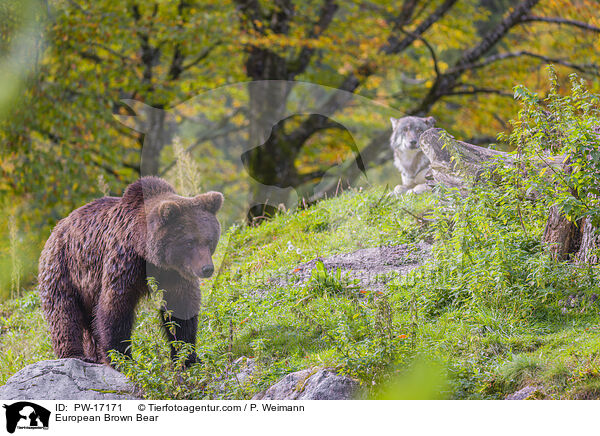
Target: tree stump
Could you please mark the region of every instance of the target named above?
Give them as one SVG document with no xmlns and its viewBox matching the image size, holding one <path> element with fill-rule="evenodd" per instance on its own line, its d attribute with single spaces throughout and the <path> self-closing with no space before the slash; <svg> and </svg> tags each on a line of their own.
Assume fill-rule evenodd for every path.
<svg viewBox="0 0 600 436">
<path fill-rule="evenodd" d="M 549 214 L 542 238 L 542 242 L 548 245 L 551 253 L 554 258 L 558 260 L 567 260 L 571 254 L 577 252 L 581 243 L 582 233 L 580 228 L 574 223 L 569 220 L 562 214 L 557 206 L 554 206 L 549 209 Z"/>
<path fill-rule="evenodd" d="M 597 233 L 597 229 L 593 227 L 590 217 L 586 217 L 583 221 L 581 232 L 580 248 L 577 252 L 576 259 L 578 263 L 594 264 L 598 264 L 598 249 L 600 241 L 600 237 Z"/>
</svg>

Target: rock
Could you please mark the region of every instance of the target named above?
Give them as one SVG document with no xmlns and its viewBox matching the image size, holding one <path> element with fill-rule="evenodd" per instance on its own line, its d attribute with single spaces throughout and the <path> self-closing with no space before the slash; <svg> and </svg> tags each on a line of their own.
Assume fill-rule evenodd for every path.
<svg viewBox="0 0 600 436">
<path fill-rule="evenodd" d="M 41 361 L 27 366 L 12 376 L 5 385 L 0 387 L 0 399 L 9 400 L 76 400 L 114 400 L 137 399 L 134 393 L 134 388 L 124 375 L 106 365 L 88 363 L 74 358 Z"/>
<path fill-rule="evenodd" d="M 535 386 L 531 386 L 529 385 L 513 393 L 508 395 L 505 400 L 525 400 L 529 398 L 534 394 L 539 391 L 539 387 Z"/>
<path fill-rule="evenodd" d="M 256 370 L 256 360 L 253 358 L 249 358 L 245 356 L 240 356 L 234 363 L 239 370 L 235 375 L 238 381 L 242 386 L 246 383 Z"/>
<path fill-rule="evenodd" d="M 313 370 L 315 369 L 306 369 L 301 371 L 295 372 L 287 375 L 281 380 L 263 392 L 257 394 L 251 399 L 256 400 L 347 400 L 352 399 L 356 396 L 358 388 L 358 383 L 349 377 L 339 375 L 332 371 L 327 369 Z"/>
<path fill-rule="evenodd" d="M 249 358 L 245 356 L 241 356 L 233 362 L 232 366 L 227 368 L 228 370 L 223 374 L 217 377 L 213 378 L 211 383 L 207 390 L 212 392 L 214 396 L 210 396 L 211 399 L 237 399 L 241 396 L 245 399 L 251 392 L 251 385 L 252 379 L 258 367 L 257 363 L 255 358 Z"/>
</svg>

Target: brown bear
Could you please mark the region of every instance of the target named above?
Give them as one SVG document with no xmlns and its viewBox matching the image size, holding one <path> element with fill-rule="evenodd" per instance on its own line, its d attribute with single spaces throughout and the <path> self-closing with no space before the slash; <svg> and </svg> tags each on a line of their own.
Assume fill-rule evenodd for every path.
<svg viewBox="0 0 600 436">
<path fill-rule="evenodd" d="M 158 177 L 144 177 L 129 186 L 121 197 L 103 197 L 77 209 L 57 224 L 46 243 L 39 260 L 39 291 L 45 316 L 49 324 L 54 351 L 58 358 L 75 358 L 98 363 L 109 363 L 108 351 L 112 349 L 130 355 L 129 343 L 135 308 L 141 297 L 149 293 L 146 277 L 154 277 L 164 292 L 165 307 L 160 309 L 167 340 L 195 344 L 200 303 L 199 277 L 210 277 L 214 270 L 211 256 L 220 238 L 220 226 L 215 215 L 222 205 L 222 193 L 210 192 L 191 198 L 179 196 L 170 184 Z M 195 363 L 197 356 L 188 357 L 187 364 Z M 176 352 L 171 343 L 171 356 L 175 358 Z"/>
</svg>

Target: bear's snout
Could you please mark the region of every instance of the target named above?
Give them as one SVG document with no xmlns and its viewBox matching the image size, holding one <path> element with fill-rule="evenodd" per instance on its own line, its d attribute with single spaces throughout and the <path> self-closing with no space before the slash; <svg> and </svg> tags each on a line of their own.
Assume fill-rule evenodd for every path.
<svg viewBox="0 0 600 436">
<path fill-rule="evenodd" d="M 204 265 L 201 270 L 201 272 L 199 275 L 204 278 L 208 278 L 209 277 L 213 274 L 214 270 L 214 266 L 212 265 Z"/>
</svg>

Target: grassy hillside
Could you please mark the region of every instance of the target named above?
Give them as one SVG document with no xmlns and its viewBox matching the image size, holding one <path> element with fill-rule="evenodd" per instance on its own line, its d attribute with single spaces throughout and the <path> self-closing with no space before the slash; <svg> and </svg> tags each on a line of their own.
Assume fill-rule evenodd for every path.
<svg viewBox="0 0 600 436">
<path fill-rule="evenodd" d="M 363 192 L 351 191 L 296 213 L 286 212 L 256 228 L 235 227 L 225 231 L 218 248 L 216 264 L 221 264 L 220 273 L 203 284 L 203 304 L 196 350 L 203 361 L 185 372 L 170 362 L 168 348 L 160 332 L 157 313 L 160 291 L 140 306 L 132 343 L 134 361 L 119 359 L 123 371 L 143 389 L 149 398 L 249 398 L 290 372 L 309 367 L 332 367 L 359 380 L 369 397 L 422 398 L 499 399 L 527 384 L 541 386 L 537 397 L 562 398 L 600 398 L 598 278 L 595 267 L 578 268 L 552 261 L 539 242 L 545 215 L 535 204 L 521 204 L 517 220 L 512 203 L 480 194 L 466 199 L 451 193 L 433 193 L 396 199 L 381 188 Z M 315 272 L 307 282 L 299 281 L 294 272 L 302 262 L 368 247 L 408 244 L 416 249 L 423 240 L 434 245 L 430 261 L 404 276 L 376 277 L 384 285 L 375 291 L 356 283 L 350 275 Z M 35 291 L 0 306 L 0 383 L 29 363 L 54 357 Z M 243 355 L 257 359 L 254 375 L 241 381 L 232 375 L 237 369 L 236 360 Z"/>
</svg>

